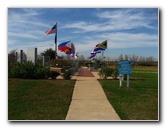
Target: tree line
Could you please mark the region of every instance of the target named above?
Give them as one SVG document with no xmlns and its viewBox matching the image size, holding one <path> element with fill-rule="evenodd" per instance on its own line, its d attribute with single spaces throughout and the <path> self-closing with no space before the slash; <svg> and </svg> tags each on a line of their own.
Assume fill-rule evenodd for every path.
<svg viewBox="0 0 166 128">
<path fill-rule="evenodd" d="M 97 59 L 108 64 L 109 65 L 115 65 L 116 60 L 117 61 L 124 60 L 129 60 L 136 63 L 134 64 L 137 66 L 156 66 L 158 65 L 158 61 L 152 56 L 147 57 L 135 55 L 136 54 L 128 55 L 122 55 L 121 53 L 121 55 L 112 61 L 108 56 L 107 58 L 103 56 L 96 58 L 94 59 Z M 50 48 L 51 49 L 47 49 L 43 52 L 38 55 L 38 60 L 40 63 L 40 59 L 41 61 L 43 55 L 50 56 L 50 60 L 55 59 L 55 52 L 54 50 Z M 11 67 L 13 63 L 14 62 L 16 61 L 15 54 L 16 50 L 11 50 L 8 54 L 8 67 Z M 81 65 L 86 65 L 86 63 L 91 61 L 93 60 L 86 59 L 83 55 L 79 55 L 79 58 L 78 56 L 77 61 L 80 61 Z M 63 56 L 58 56 L 62 59 L 68 59 L 67 57 Z"/>
</svg>

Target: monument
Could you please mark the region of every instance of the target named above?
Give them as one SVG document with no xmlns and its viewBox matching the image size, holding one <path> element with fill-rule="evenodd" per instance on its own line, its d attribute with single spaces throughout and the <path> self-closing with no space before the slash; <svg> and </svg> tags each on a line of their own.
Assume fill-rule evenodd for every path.
<svg viewBox="0 0 166 128">
<path fill-rule="evenodd" d="M 43 66 L 45 67 L 49 67 L 50 56 L 43 56 Z"/>
<path fill-rule="evenodd" d="M 37 48 L 31 48 L 27 49 L 27 61 L 31 61 L 32 63 L 36 64 L 37 60 Z"/>
</svg>

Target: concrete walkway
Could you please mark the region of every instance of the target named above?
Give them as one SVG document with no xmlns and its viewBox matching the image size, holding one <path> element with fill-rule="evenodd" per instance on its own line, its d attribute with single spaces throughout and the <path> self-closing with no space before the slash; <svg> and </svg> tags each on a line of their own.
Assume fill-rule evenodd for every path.
<svg viewBox="0 0 166 128">
<path fill-rule="evenodd" d="M 77 76 L 77 79 L 74 90 L 71 103 L 69 108 L 68 113 L 66 117 L 66 120 L 81 120 L 85 121 L 92 120 L 90 121 L 99 120 L 120 120 L 119 116 L 117 114 L 107 99 L 105 94 L 100 84 L 97 80 L 96 77 L 98 77 L 96 72 L 93 72 L 93 77 Z M 88 70 L 86 69 L 85 69 L 86 71 Z"/>
</svg>

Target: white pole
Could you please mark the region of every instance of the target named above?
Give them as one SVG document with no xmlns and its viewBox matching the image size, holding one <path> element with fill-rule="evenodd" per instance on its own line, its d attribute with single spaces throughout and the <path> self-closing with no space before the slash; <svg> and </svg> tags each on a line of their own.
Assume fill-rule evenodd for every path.
<svg viewBox="0 0 166 128">
<path fill-rule="evenodd" d="M 122 85 L 122 80 L 120 78 L 120 88 Z"/>
<path fill-rule="evenodd" d="M 122 85 L 123 75 L 120 74 L 119 76 L 120 84 L 120 88 Z"/>
<path fill-rule="evenodd" d="M 129 74 L 127 74 L 127 87 L 129 87 Z"/>
</svg>

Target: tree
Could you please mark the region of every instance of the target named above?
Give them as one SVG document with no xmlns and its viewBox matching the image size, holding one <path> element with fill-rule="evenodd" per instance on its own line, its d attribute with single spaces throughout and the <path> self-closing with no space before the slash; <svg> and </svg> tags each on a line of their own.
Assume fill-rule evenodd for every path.
<svg viewBox="0 0 166 128">
<path fill-rule="evenodd" d="M 12 67 L 15 62 L 17 61 L 16 58 L 16 50 L 13 50 L 9 52 L 8 55 L 8 68 Z"/>
<path fill-rule="evenodd" d="M 154 57 L 150 56 L 146 58 L 146 61 L 149 62 L 154 62 L 155 61 Z"/>
<path fill-rule="evenodd" d="M 44 56 L 50 56 L 50 59 L 55 59 L 55 49 L 54 51 L 51 47 L 50 49 L 47 49 L 43 52 L 41 54 L 42 56 L 46 55 Z"/>
<path fill-rule="evenodd" d="M 126 60 L 130 59 L 129 58 L 128 55 L 125 55 L 124 58 Z"/>
<path fill-rule="evenodd" d="M 123 55 L 122 54 L 118 57 L 117 61 L 119 61 L 123 60 Z"/>
<path fill-rule="evenodd" d="M 145 58 L 146 57 L 140 56 L 139 58 L 139 62 L 145 62 L 146 61 Z"/>
<path fill-rule="evenodd" d="M 130 60 L 134 62 L 137 62 L 139 58 L 137 55 L 132 54 L 130 57 Z"/>
</svg>

